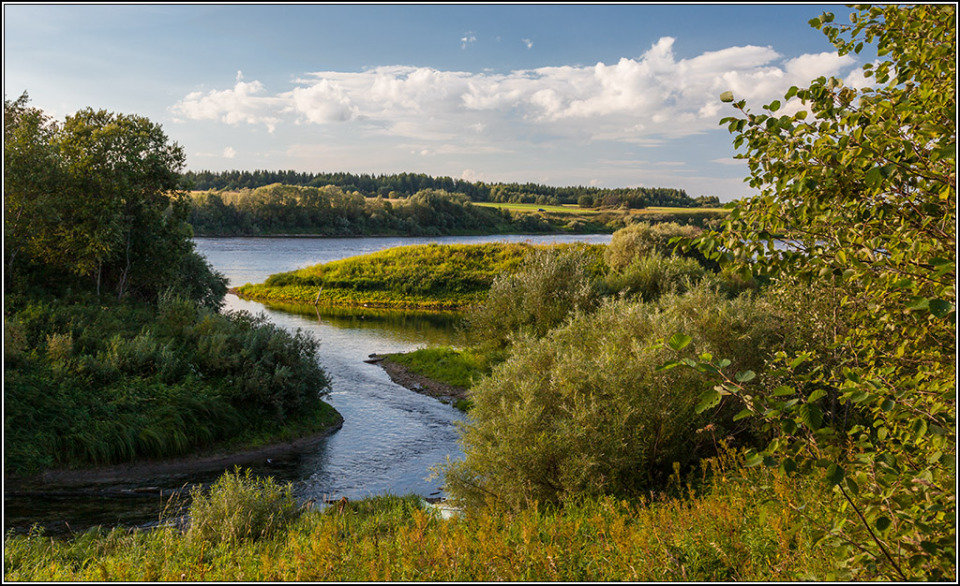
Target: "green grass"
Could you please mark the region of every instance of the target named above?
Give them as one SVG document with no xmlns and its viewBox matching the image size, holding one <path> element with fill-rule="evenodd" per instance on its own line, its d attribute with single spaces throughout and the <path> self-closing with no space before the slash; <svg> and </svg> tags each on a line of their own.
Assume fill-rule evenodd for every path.
<svg viewBox="0 0 960 586">
<path fill-rule="evenodd" d="M 512 210 L 513 211 L 534 212 L 541 210 L 548 212 L 581 215 L 595 215 L 600 213 L 598 210 L 589 208 L 582 208 L 574 204 L 556 205 L 534 204 L 510 203 L 488 202 L 474 202 L 474 206 L 489 207 Z"/>
<path fill-rule="evenodd" d="M 4 578 L 10 581 L 216 580 L 221 581 L 495 581 L 713 581 L 858 580 L 879 578 L 839 567 L 834 550 L 817 547 L 814 525 L 829 520 L 828 509 L 838 497 L 819 483 L 789 478 L 771 469 L 759 468 L 742 470 L 717 468 L 712 481 L 652 495 L 652 499 L 629 501 L 608 497 L 572 502 L 561 508 L 530 506 L 517 512 L 492 508 L 468 512 L 466 516 L 442 519 L 417 497 L 384 496 L 334 505 L 323 511 L 309 510 L 271 522 L 270 509 L 275 506 L 289 512 L 289 502 L 271 485 L 262 497 L 238 484 L 251 481 L 238 476 L 220 489 L 235 488 L 228 494 L 213 494 L 212 499 L 233 505 L 220 513 L 225 530 L 237 538 L 223 539 L 219 532 L 181 532 L 171 527 L 147 531 L 92 531 L 63 541 L 36 534 L 5 537 Z M 217 526 L 216 507 L 208 506 L 202 513 L 205 526 Z"/>
<path fill-rule="evenodd" d="M 389 359 L 404 366 L 413 372 L 452 386 L 464 389 L 470 388 L 477 379 L 490 373 L 493 367 L 504 359 L 503 352 L 491 353 L 483 353 L 470 349 L 459 350 L 448 347 L 418 349 L 412 352 L 389 354 Z"/>
<path fill-rule="evenodd" d="M 635 213 L 644 214 L 657 214 L 661 213 L 666 214 L 689 215 L 707 213 L 722 215 L 728 214 L 731 210 L 722 208 L 688 208 L 674 207 L 653 206 L 634 211 Z"/>
<path fill-rule="evenodd" d="M 311 305 L 319 298 L 320 305 L 447 310 L 459 309 L 477 303 L 485 294 L 496 276 L 517 270 L 532 246 L 521 243 L 490 243 L 486 244 L 441 245 L 435 244 L 401 247 L 313 266 L 295 271 L 272 275 L 262 284 L 248 284 L 239 288 L 239 295 L 261 301 Z"/>
</svg>

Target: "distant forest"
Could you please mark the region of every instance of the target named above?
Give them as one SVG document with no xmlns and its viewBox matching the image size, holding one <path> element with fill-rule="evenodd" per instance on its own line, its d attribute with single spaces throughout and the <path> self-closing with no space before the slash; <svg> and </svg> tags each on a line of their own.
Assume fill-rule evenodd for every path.
<svg viewBox="0 0 960 586">
<path fill-rule="evenodd" d="M 634 188 L 557 187 L 531 183 L 495 183 L 473 182 L 447 177 L 437 177 L 416 173 L 405 173 L 386 175 L 357 174 L 341 172 L 331 173 L 311 173 L 291 171 L 236 171 L 213 172 L 205 170 L 197 172 L 189 171 L 183 174 L 184 188 L 196 190 L 229 190 L 252 189 L 274 184 L 315 187 L 334 186 L 348 192 L 357 192 L 367 197 L 405 198 L 427 189 L 463 194 L 475 202 L 527 203 L 545 205 L 576 204 L 588 208 L 621 208 L 641 209 L 652 206 L 687 207 L 721 207 L 721 203 L 716 196 L 690 197 L 683 189 L 638 187 Z"/>
</svg>

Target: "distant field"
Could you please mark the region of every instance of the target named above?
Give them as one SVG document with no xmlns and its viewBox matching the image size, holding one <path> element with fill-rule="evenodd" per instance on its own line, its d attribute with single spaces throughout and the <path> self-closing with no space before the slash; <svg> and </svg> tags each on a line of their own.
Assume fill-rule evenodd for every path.
<svg viewBox="0 0 960 586">
<path fill-rule="evenodd" d="M 632 210 L 636 213 L 642 214 L 649 213 L 662 213 L 685 214 L 692 214 L 706 212 L 713 212 L 725 214 L 730 212 L 730 210 L 722 208 L 706 208 L 702 207 L 694 208 L 670 207 L 652 206 L 647 208 L 636 210 Z"/>
<path fill-rule="evenodd" d="M 476 206 L 503 208 L 515 211 L 535 212 L 541 210 L 545 212 L 579 215 L 595 215 L 603 212 L 620 211 L 619 209 L 604 209 L 582 208 L 575 204 L 551 205 L 486 202 L 473 202 Z M 729 211 L 722 208 L 705 208 L 701 207 L 693 208 L 652 206 L 647 208 L 630 210 L 630 214 L 644 214 L 665 213 L 682 215 L 708 212 L 725 213 Z"/>
<path fill-rule="evenodd" d="M 531 204 L 509 203 L 485 202 L 473 202 L 476 206 L 502 208 L 517 211 L 535 212 L 541 210 L 548 212 L 573 214 L 580 215 L 594 215 L 600 213 L 598 210 L 581 208 L 577 205 L 573 204 L 563 205 L 545 205 Z"/>
</svg>

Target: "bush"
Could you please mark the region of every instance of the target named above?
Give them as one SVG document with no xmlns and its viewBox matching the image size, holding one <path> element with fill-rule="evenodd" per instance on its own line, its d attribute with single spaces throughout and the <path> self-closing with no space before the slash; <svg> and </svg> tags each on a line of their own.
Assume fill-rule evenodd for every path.
<svg viewBox="0 0 960 586">
<path fill-rule="evenodd" d="M 299 516 L 300 510 L 292 494 L 291 485 L 280 486 L 271 477 L 263 478 L 252 477 L 249 468 L 242 473 L 236 468 L 233 474 L 226 472 L 210 489 L 206 496 L 199 487 L 194 487 L 191 491 L 192 502 L 189 509 L 190 525 L 187 535 L 188 539 L 205 541 L 213 544 L 224 542 L 232 545 L 244 540 L 267 538 L 280 532 Z"/>
<path fill-rule="evenodd" d="M 572 311 L 594 308 L 599 301 L 601 292 L 597 275 L 599 271 L 599 260 L 594 249 L 578 246 L 537 248 L 527 255 L 520 270 L 514 274 L 502 275 L 494 281 L 485 299 L 469 312 L 466 318 L 467 329 L 481 344 L 502 347 L 507 346 L 509 335 L 519 333 L 537 337 L 543 336 L 548 330 L 564 321 Z"/>
<path fill-rule="evenodd" d="M 463 436 L 466 459 L 447 468 L 447 486 L 459 502 L 472 507 L 491 499 L 516 507 L 532 501 L 555 502 L 573 497 L 602 494 L 637 495 L 661 482 L 675 461 L 686 467 L 714 449 L 717 441 L 731 434 L 735 441 L 750 441 L 753 430 L 731 420 L 740 407 L 732 401 L 700 416 L 694 411 L 700 395 L 709 387 L 702 377 L 691 369 L 657 370 L 674 355 L 656 342 L 681 330 L 695 336 L 698 345 L 686 348 L 688 354 L 708 352 L 731 358 L 739 369 L 759 370 L 764 360 L 784 339 L 784 327 L 769 305 L 746 295 L 730 300 L 703 286 L 683 296 L 668 295 L 655 304 L 610 300 L 593 314 L 578 313 L 571 321 L 539 340 L 528 338 L 515 346 L 512 356 L 473 388 L 471 397 L 475 404 Z"/>
<path fill-rule="evenodd" d="M 700 229 L 689 225 L 683 226 L 673 222 L 653 223 L 640 222 L 642 223 L 632 224 L 614 233 L 604 255 L 604 259 L 610 268 L 615 271 L 622 271 L 639 258 L 654 253 L 669 255 L 674 253 L 674 246 L 669 244 L 670 239 L 676 237 L 692 238 L 701 233 Z"/>
<path fill-rule="evenodd" d="M 656 251 L 647 255 L 636 258 L 620 272 L 611 273 L 604 279 L 609 289 L 629 295 L 637 295 L 647 301 L 654 300 L 666 293 L 682 293 L 690 289 L 704 277 L 705 270 L 696 260 L 678 257 L 662 256 Z"/>
<path fill-rule="evenodd" d="M 5 373 L 5 464 L 10 472 L 32 471 L 40 467 L 113 463 L 141 457 L 174 456 L 219 441 L 295 425 L 318 411 L 329 381 L 316 359 L 317 342 L 303 333 L 290 334 L 260 318 L 242 312 L 219 314 L 180 298 L 164 297 L 158 307 L 104 301 L 105 305 L 86 303 L 32 302 L 11 315 L 5 325 L 11 336 Z"/>
</svg>

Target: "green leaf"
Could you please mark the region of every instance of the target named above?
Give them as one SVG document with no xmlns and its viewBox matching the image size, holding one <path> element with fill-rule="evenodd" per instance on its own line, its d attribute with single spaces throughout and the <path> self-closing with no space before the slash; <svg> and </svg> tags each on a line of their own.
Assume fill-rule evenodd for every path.
<svg viewBox="0 0 960 586">
<path fill-rule="evenodd" d="M 685 335 L 681 333 L 675 333 L 668 342 L 669 346 L 676 351 L 680 351 L 681 350 L 691 343 L 693 337 Z"/>
<path fill-rule="evenodd" d="M 808 398 L 808 402 L 812 403 L 827 395 L 825 391 L 821 389 L 817 389 L 812 392 Z"/>
<path fill-rule="evenodd" d="M 717 405 L 721 401 L 722 397 L 721 393 L 714 389 L 712 389 L 703 393 L 700 398 L 695 410 L 698 414 Z"/>
<path fill-rule="evenodd" d="M 744 466 L 750 468 L 755 467 L 759 465 L 763 462 L 763 458 L 762 454 L 756 454 L 756 453 L 747 456 L 744 461 Z"/>
<path fill-rule="evenodd" d="M 826 480 L 833 485 L 839 485 L 842 481 L 844 477 L 844 472 L 842 468 L 835 464 L 831 464 L 828 468 L 826 474 Z"/>
<path fill-rule="evenodd" d="M 791 474 L 797 470 L 797 466 L 794 460 L 788 457 L 783 460 L 781 464 L 782 468 L 787 474 Z"/>
<path fill-rule="evenodd" d="M 802 405 L 799 409 L 799 418 L 806 426 L 812 430 L 819 429 L 823 421 L 823 417 L 820 408 L 813 404 L 809 403 Z"/>
<path fill-rule="evenodd" d="M 953 305 L 945 300 L 939 299 L 931 299 L 928 304 L 931 313 L 938 318 L 942 318 L 948 315 L 953 309 Z"/>
<path fill-rule="evenodd" d="M 749 381 L 755 378 L 755 373 L 751 370 L 747 370 L 745 371 L 739 372 L 735 375 L 735 379 L 739 382 L 744 383 Z"/>
<path fill-rule="evenodd" d="M 673 368 L 680 364 L 680 361 L 676 360 L 672 360 L 663 364 L 655 370 L 658 372 L 665 371 Z"/>
<path fill-rule="evenodd" d="M 724 91 L 720 96 L 721 103 L 722 102 L 726 103 L 733 102 L 734 100 L 734 96 L 732 92 L 730 91 Z"/>
<path fill-rule="evenodd" d="M 891 524 L 891 520 L 886 517 L 882 516 L 877 518 L 875 522 L 875 526 L 878 530 L 882 532 L 886 530 Z"/>
<path fill-rule="evenodd" d="M 743 419 L 752 415 L 752 411 L 748 409 L 744 409 L 739 412 L 733 417 L 733 421 L 738 421 Z"/>
<path fill-rule="evenodd" d="M 787 386 L 780 386 L 775 388 L 772 392 L 772 396 L 784 396 L 794 394 L 794 388 Z"/>
</svg>

